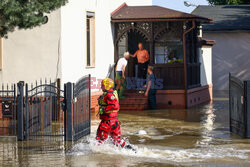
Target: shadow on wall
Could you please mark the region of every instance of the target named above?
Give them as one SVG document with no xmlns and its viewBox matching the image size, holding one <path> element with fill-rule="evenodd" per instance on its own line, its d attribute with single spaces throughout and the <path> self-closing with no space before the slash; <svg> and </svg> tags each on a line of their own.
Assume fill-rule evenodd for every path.
<svg viewBox="0 0 250 167">
<path fill-rule="evenodd" d="M 214 89 L 217 90 L 228 90 L 228 73 L 230 72 L 234 74 L 241 79 L 246 79 L 244 80 L 250 79 L 249 59 L 250 45 L 250 33 L 225 33 L 221 32 L 223 33 L 210 33 L 206 35 L 206 36 L 211 39 L 216 39 L 217 43 L 213 48 L 213 77 Z"/>
<path fill-rule="evenodd" d="M 115 71 L 115 64 L 111 65 L 111 63 L 109 66 L 108 73 L 106 77 L 106 78 L 110 78 L 114 80 L 115 78 L 115 73 L 114 75 Z"/>
</svg>

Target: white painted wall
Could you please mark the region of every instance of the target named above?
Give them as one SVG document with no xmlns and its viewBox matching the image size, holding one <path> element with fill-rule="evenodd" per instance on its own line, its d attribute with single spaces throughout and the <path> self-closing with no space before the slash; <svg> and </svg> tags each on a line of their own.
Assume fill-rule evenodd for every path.
<svg viewBox="0 0 250 167">
<path fill-rule="evenodd" d="M 200 50 L 199 48 L 200 54 L 201 71 L 201 85 L 203 86 L 207 85 L 212 84 L 212 47 L 207 46 L 203 46 Z"/>
<path fill-rule="evenodd" d="M 71 82 L 75 82 L 84 75 L 90 74 L 94 77 L 101 79 L 105 78 L 108 72 L 109 66 L 114 63 L 114 51 L 112 27 L 110 22 L 111 20 L 111 12 L 118 8 L 121 4 L 125 2 L 130 6 L 137 5 L 152 5 L 152 0 L 69 0 L 69 3 L 61 9 L 62 21 L 62 31 L 61 35 L 62 39 L 62 82 L 64 83 L 69 81 Z M 96 62 L 94 68 L 86 68 L 86 11 L 91 11 L 95 12 L 95 26 L 96 38 L 95 49 L 96 47 L 95 56 Z"/>
<path fill-rule="evenodd" d="M 61 78 L 61 71 L 60 54 L 58 54 L 60 34 L 60 28 L 61 24 L 60 19 L 60 10 L 54 12 L 48 16 L 49 20 L 47 24 L 35 28 L 30 30 L 17 30 L 12 33 L 8 34 L 8 39 L 3 39 L 3 47 L 2 45 L 3 53 L 3 67 L 0 73 L 0 83 L 16 83 L 19 81 L 24 81 L 27 83 L 33 83 L 41 78 L 51 78 L 53 82 L 56 80 L 57 66 L 58 59 L 59 57 L 58 73 L 57 77 Z"/>
<path fill-rule="evenodd" d="M 237 76 L 238 77 L 244 80 L 249 80 L 250 78 L 249 55 L 250 57 L 250 33 L 248 32 L 238 32 L 210 33 L 203 32 L 203 36 L 208 39 L 215 40 L 216 40 L 216 45 L 213 46 L 212 55 L 213 53 L 213 69 L 212 67 L 213 75 L 213 80 L 214 90 L 228 90 L 228 73 L 230 72 Z"/>
</svg>

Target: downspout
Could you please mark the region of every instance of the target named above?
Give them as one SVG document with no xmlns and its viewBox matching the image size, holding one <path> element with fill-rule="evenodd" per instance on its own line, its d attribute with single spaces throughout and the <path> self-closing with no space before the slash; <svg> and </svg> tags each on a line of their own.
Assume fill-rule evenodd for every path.
<svg viewBox="0 0 250 167">
<path fill-rule="evenodd" d="M 183 36 L 183 53 L 184 57 L 183 55 L 184 67 L 184 87 L 185 91 L 184 89 L 185 99 L 185 108 L 187 108 L 188 101 L 187 100 L 187 87 L 188 89 L 187 84 L 187 65 L 186 50 L 186 37 L 185 39 L 186 34 L 193 30 L 195 27 L 195 22 L 196 21 L 192 20 L 192 27 L 186 31 L 184 29 Z"/>
</svg>

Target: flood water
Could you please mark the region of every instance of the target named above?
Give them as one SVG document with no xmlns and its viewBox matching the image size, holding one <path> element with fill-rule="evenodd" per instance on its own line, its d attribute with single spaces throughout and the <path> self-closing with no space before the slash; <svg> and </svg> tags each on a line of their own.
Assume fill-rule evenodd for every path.
<svg viewBox="0 0 250 167">
<path fill-rule="evenodd" d="M 198 107 L 187 110 L 169 110 L 147 111 L 123 111 L 118 114 L 121 122 L 123 138 L 125 137 L 134 145 L 139 148 L 137 153 L 118 148 L 108 143 L 104 145 L 99 146 L 94 139 L 99 120 L 96 119 L 92 121 L 91 135 L 74 144 L 61 142 L 41 140 L 22 142 L 0 142 L 0 166 L 55 166 L 114 166 L 118 167 L 127 166 L 250 166 L 250 140 L 246 139 L 241 139 L 240 137 L 229 132 L 228 103 L 227 98 L 221 97 L 216 97 L 213 103 L 205 104 Z M 92 115 L 92 119 L 96 116 Z"/>
</svg>

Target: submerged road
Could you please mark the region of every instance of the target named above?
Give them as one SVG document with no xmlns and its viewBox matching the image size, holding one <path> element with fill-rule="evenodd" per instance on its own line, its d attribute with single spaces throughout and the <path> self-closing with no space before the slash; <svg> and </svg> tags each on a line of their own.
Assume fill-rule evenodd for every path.
<svg viewBox="0 0 250 167">
<path fill-rule="evenodd" d="M 0 142 L 0 166 L 88 166 L 174 166 L 178 165 L 185 166 L 250 166 L 250 139 L 241 139 L 240 137 L 229 132 L 228 105 L 228 99 L 223 97 L 218 97 L 211 103 L 202 105 L 198 107 L 186 110 L 169 110 L 147 111 L 123 111 L 119 113 L 119 117 L 121 124 L 122 135 L 138 148 L 138 153 L 117 148 L 110 144 L 99 146 L 94 139 L 99 120 L 92 121 L 92 132 L 90 136 L 78 142 L 71 149 L 65 149 L 65 143 L 61 142 L 32 141 L 24 142 Z"/>
</svg>

